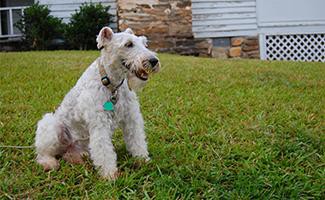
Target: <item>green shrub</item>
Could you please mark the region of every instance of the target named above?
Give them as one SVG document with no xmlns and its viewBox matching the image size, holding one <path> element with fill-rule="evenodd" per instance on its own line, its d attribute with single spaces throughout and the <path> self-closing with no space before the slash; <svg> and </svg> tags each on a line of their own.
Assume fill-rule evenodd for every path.
<svg viewBox="0 0 325 200">
<path fill-rule="evenodd" d="M 60 38 L 63 36 L 65 24 L 63 24 L 61 20 L 57 18 L 50 15 L 50 11 L 47 6 L 41 5 L 37 2 L 24 10 L 24 13 L 22 17 L 15 25 L 23 34 L 24 36 L 23 42 L 28 49 L 37 50 L 42 50 L 46 49 L 50 46 L 53 39 Z"/>
<path fill-rule="evenodd" d="M 71 48 L 80 49 L 96 49 L 96 42 L 95 37 L 103 26 L 107 26 L 112 20 L 112 15 L 108 13 L 110 6 L 104 6 L 100 4 L 94 4 L 92 3 L 88 4 L 86 3 L 81 5 L 79 10 L 71 16 L 71 20 L 67 27 L 66 34 L 66 38 Z"/>
</svg>

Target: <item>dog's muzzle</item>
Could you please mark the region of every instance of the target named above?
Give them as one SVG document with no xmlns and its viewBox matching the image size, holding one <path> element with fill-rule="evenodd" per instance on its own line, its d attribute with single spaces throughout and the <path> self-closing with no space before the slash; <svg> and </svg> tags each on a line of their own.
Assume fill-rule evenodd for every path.
<svg viewBox="0 0 325 200">
<path fill-rule="evenodd" d="M 143 60 L 142 65 L 142 66 L 138 68 L 139 69 L 133 71 L 136 77 L 143 81 L 147 81 L 151 73 L 156 73 L 159 71 L 160 65 L 159 60 L 155 57 L 151 57 L 151 58 Z M 124 60 L 122 60 L 122 62 L 123 66 L 130 70 L 131 66 L 127 64 L 128 63 Z"/>
<path fill-rule="evenodd" d="M 157 73 L 159 70 L 160 64 L 158 58 L 154 57 L 152 57 L 148 59 L 143 61 L 142 66 L 143 64 L 142 68 L 138 69 L 135 73 L 138 78 L 144 81 L 146 81 L 151 73 Z"/>
</svg>

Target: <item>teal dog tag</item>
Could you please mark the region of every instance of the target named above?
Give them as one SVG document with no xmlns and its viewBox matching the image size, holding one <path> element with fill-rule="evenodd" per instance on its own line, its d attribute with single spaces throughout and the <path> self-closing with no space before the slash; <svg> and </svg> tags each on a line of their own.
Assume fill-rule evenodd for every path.
<svg viewBox="0 0 325 200">
<path fill-rule="evenodd" d="M 113 111 L 114 110 L 114 106 L 112 102 L 110 101 L 108 101 L 104 103 L 103 106 L 104 110 L 107 111 Z"/>
</svg>

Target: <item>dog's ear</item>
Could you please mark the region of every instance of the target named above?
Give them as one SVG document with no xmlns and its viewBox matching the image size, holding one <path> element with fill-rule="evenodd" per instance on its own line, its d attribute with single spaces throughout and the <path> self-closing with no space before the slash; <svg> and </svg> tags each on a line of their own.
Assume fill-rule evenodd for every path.
<svg viewBox="0 0 325 200">
<path fill-rule="evenodd" d="M 97 40 L 97 46 L 99 50 L 101 48 L 108 44 L 111 40 L 113 36 L 114 33 L 113 33 L 112 29 L 108 27 L 105 27 L 101 29 L 97 37 L 96 42 Z"/>
<path fill-rule="evenodd" d="M 127 28 L 124 32 L 131 34 L 135 35 L 134 34 L 134 33 L 131 28 Z"/>
<path fill-rule="evenodd" d="M 140 36 L 140 38 L 145 47 L 149 46 L 147 44 L 148 40 L 146 36 Z"/>
</svg>

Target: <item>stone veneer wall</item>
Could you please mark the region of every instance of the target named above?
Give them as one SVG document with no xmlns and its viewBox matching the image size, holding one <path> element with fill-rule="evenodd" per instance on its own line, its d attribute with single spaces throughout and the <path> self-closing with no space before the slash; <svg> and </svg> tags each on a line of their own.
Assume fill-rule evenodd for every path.
<svg viewBox="0 0 325 200">
<path fill-rule="evenodd" d="M 235 58 L 233 57 L 250 58 L 259 58 L 259 43 L 257 35 L 256 37 L 235 37 L 231 39 L 231 47 L 229 50 L 228 57 Z"/>
<path fill-rule="evenodd" d="M 251 36 L 247 37 L 234 37 L 230 38 L 230 45 L 226 47 L 213 47 L 212 51 L 211 56 L 217 58 L 249 58 L 258 59 L 260 58 L 259 51 L 259 45 L 258 36 L 254 37 Z"/>
<path fill-rule="evenodd" d="M 239 57 L 248 58 L 259 58 L 258 41 L 258 37 L 239 37 L 231 38 L 231 45 L 228 47 L 213 47 L 213 39 L 194 39 L 192 31 L 192 21 L 191 0 L 117 0 L 118 29 L 122 31 L 129 27 L 137 34 L 147 36 L 149 41 L 149 48 L 159 52 L 168 52 L 177 53 L 183 55 L 188 55 L 209 56 L 221 58 L 235 58 Z"/>
<path fill-rule="evenodd" d="M 194 39 L 191 26 L 192 22 L 191 0 L 181 0 L 183 1 L 175 0 L 118 0 L 117 3 L 118 29 L 122 31 L 129 27 L 137 34 L 147 36 L 149 41 L 149 48 L 161 52 L 171 52 L 186 55 L 191 55 L 210 56 L 212 48 L 212 40 L 208 39 Z"/>
</svg>

